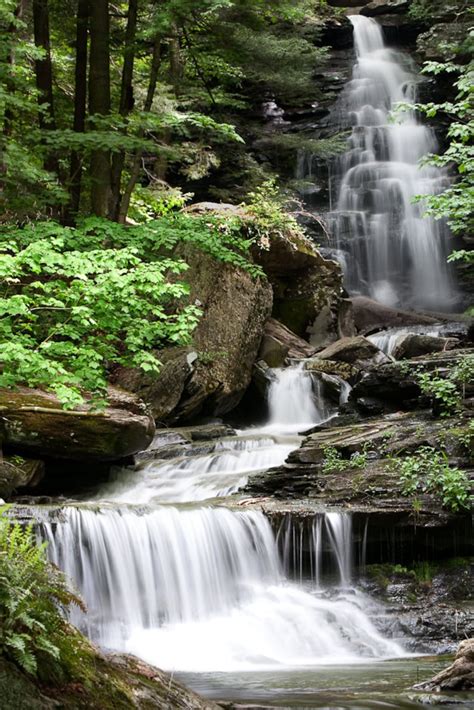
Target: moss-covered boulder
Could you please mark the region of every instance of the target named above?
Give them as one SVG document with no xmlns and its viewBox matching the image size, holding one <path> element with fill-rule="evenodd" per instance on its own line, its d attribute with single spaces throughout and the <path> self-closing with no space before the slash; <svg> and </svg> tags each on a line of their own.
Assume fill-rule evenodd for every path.
<svg viewBox="0 0 474 710">
<path fill-rule="evenodd" d="M 80 648 L 75 650 L 75 656 L 65 663 L 65 677 L 37 680 L 23 672 L 19 668 L 0 656 L 0 707 L 10 710 L 195 710 L 217 710 L 219 706 L 198 696 L 168 675 L 132 656 L 116 654 L 103 655 L 83 638 Z"/>
<path fill-rule="evenodd" d="M 190 247 L 184 247 L 180 255 L 185 258 L 190 267 L 185 276 L 190 286 L 190 301 L 199 305 L 203 312 L 189 348 L 167 349 L 158 354 L 163 364 L 159 376 L 145 376 L 139 371 L 123 370 L 117 374 L 118 382 L 125 388 L 135 392 L 149 404 L 156 420 L 163 423 L 190 420 L 199 415 L 222 415 L 237 406 L 250 382 L 265 324 L 271 314 L 272 304 L 272 288 L 264 277 L 256 279 L 247 272 L 233 265 L 223 263 Z"/>
<path fill-rule="evenodd" d="M 72 410 L 65 410 L 52 393 L 22 387 L 15 390 L 0 389 L 1 437 L 6 450 L 24 451 L 42 457 L 91 461 L 107 461 L 121 459 L 146 448 L 153 439 L 155 428 L 154 422 L 144 403 L 134 396 L 115 387 L 109 389 L 109 405 L 103 410 L 96 411 L 87 403 Z"/>
</svg>

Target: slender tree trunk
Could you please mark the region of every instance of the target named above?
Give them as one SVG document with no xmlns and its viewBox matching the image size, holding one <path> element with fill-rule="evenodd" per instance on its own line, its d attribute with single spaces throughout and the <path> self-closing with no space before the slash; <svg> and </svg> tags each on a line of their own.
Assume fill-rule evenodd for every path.
<svg viewBox="0 0 474 710">
<path fill-rule="evenodd" d="M 76 51 L 75 74 L 74 115 L 73 130 L 77 133 L 84 133 L 85 127 L 87 96 L 87 69 L 88 47 L 89 0 L 78 0 L 76 23 Z M 70 203 L 69 212 L 66 218 L 69 224 L 73 222 L 79 210 L 81 193 L 82 175 L 82 156 L 76 151 L 72 151 L 70 165 Z"/>
<path fill-rule="evenodd" d="M 110 114 L 110 62 L 109 39 L 109 13 L 108 0 L 92 0 L 90 8 L 90 34 L 91 38 L 90 55 L 89 86 L 89 112 L 91 117 L 104 117 Z M 92 212 L 98 216 L 107 217 L 110 197 L 111 179 L 110 150 L 99 149 L 94 151 L 91 157 L 91 202 Z"/>
<path fill-rule="evenodd" d="M 130 204 L 132 194 L 139 177 L 141 168 L 141 163 L 143 155 L 143 151 L 137 151 L 134 156 L 130 176 L 122 197 L 120 204 L 119 215 L 119 222 L 125 223 Z M 154 43 L 151 67 L 146 99 L 143 110 L 146 112 L 150 112 L 153 104 L 161 61 L 161 37 L 157 36 Z M 142 129 L 139 133 L 139 137 L 143 137 L 144 133 Z"/>
<path fill-rule="evenodd" d="M 128 116 L 132 109 L 134 104 L 133 89 L 133 73 L 135 54 L 135 45 L 137 21 L 138 9 L 138 0 L 129 0 L 128 16 L 125 39 L 124 58 L 121 83 L 121 91 L 119 109 L 120 115 L 124 117 Z M 111 194 L 110 218 L 115 220 L 119 220 L 121 195 L 121 180 L 125 159 L 125 152 L 114 153 L 112 161 Z"/>
<path fill-rule="evenodd" d="M 53 90 L 53 74 L 51 57 L 50 34 L 49 11 L 48 0 L 33 0 L 34 39 L 36 47 L 43 49 L 43 56 L 35 61 L 36 86 L 38 90 L 39 120 L 40 128 L 44 130 L 55 130 L 56 126 L 55 120 Z M 46 158 L 44 164 L 45 169 L 59 175 L 59 165 L 57 157 L 51 153 Z"/>
</svg>

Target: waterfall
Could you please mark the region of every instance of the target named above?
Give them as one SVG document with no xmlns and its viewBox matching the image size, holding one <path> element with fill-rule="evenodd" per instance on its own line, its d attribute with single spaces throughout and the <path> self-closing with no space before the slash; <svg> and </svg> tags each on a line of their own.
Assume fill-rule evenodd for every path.
<svg viewBox="0 0 474 710">
<path fill-rule="evenodd" d="M 353 293 L 362 293 L 390 306 L 418 307 L 445 310 L 455 307 L 455 295 L 447 267 L 448 235 L 444 223 L 423 216 L 423 205 L 412 201 L 419 194 L 435 194 L 448 185 L 446 174 L 437 168 L 419 165 L 420 158 L 437 150 L 433 131 L 418 122 L 414 111 L 406 110 L 392 119 L 390 114 L 398 102 L 412 104 L 416 96 L 416 85 L 419 80 L 407 56 L 385 46 L 381 27 L 373 19 L 358 15 L 349 17 L 353 25 L 357 60 L 353 72 L 353 78 L 346 87 L 338 105 L 338 123 L 352 128 L 348 150 L 335 161 L 335 174 L 331 180 L 333 212 L 328 217 L 337 247 L 344 255 L 346 286 Z"/>
<path fill-rule="evenodd" d="M 63 569 L 86 602 L 87 611 L 73 610 L 71 620 L 104 648 L 133 653 L 147 661 L 168 670 L 208 672 L 294 668 L 400 656 L 404 653 L 400 645 L 384 637 L 374 622 L 374 602 L 351 587 L 352 561 L 351 515 L 343 512 L 328 512 L 315 516 L 311 532 L 311 575 L 306 576 L 303 566 L 304 530 L 296 540 L 294 525 L 276 535 L 267 517 L 261 510 L 239 509 L 237 501 L 224 508 L 222 498 L 236 492 L 251 473 L 282 464 L 301 439 L 286 432 L 293 426 L 309 425 L 330 416 L 317 381 L 300 365 L 279 371 L 269 397 L 273 431 L 246 430 L 234 437 L 166 451 L 175 458 L 160 460 L 142 458 L 138 467 L 122 469 L 89 500 L 53 511 L 39 524 L 38 537 L 47 541 L 50 560 Z M 296 582 L 290 566 L 299 559 L 300 573 Z"/>
<path fill-rule="evenodd" d="M 278 427 L 291 431 L 292 427 L 299 431 L 331 418 L 335 412 L 335 408 L 331 408 L 325 399 L 321 382 L 312 377 L 311 373 L 304 370 L 304 362 L 287 368 L 274 370 L 275 377 L 270 385 L 268 396 L 270 427 Z"/>
<path fill-rule="evenodd" d="M 431 327 L 423 326 L 413 326 L 409 328 L 395 328 L 379 332 L 373 335 L 368 336 L 368 339 L 381 350 L 386 354 L 391 356 L 397 345 L 400 340 L 407 335 L 415 334 L 416 335 L 426 335 L 439 338 L 441 330 L 441 326 L 435 326 Z"/>
<path fill-rule="evenodd" d="M 167 669 L 202 671 L 250 670 L 358 661 L 362 658 L 377 658 L 404 654 L 398 644 L 383 637 L 369 618 L 370 600 L 360 594 L 327 596 L 312 593 L 286 579 L 280 559 L 277 540 L 264 513 L 254 511 L 233 511 L 222 508 L 202 508 L 187 510 L 165 507 L 141 514 L 136 510 L 101 509 L 96 510 L 68 507 L 58 521 L 43 523 L 42 535 L 47 541 L 50 558 L 68 574 L 82 593 L 88 608 L 87 615 L 75 610 L 72 620 L 103 646 L 135 653 L 146 660 Z M 348 543 L 344 536 L 335 531 L 331 540 L 340 563 L 341 578 L 345 575 L 346 553 L 340 546 Z M 334 531 L 344 528 L 344 514 L 329 513 L 328 528 Z"/>
</svg>

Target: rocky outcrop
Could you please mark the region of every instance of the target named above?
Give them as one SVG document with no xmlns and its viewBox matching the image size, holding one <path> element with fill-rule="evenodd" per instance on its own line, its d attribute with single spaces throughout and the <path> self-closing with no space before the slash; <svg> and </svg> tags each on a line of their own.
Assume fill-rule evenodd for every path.
<svg viewBox="0 0 474 710">
<path fill-rule="evenodd" d="M 260 348 L 258 359 L 264 361 L 269 367 L 274 368 L 283 367 L 285 360 L 310 358 L 314 353 L 314 348 L 306 341 L 299 337 L 277 320 L 271 318 L 265 325 L 262 342 Z"/>
<path fill-rule="evenodd" d="M 53 394 L 21 387 L 15 390 L 0 390 L 1 434 L 4 447 L 9 450 L 31 453 L 41 457 L 95 461 L 111 461 L 129 456 L 147 447 L 152 440 L 155 429 L 154 421 L 143 402 L 133 395 L 115 387 L 109 389 L 107 407 L 103 410 L 96 410 L 88 403 L 73 410 L 65 410 Z"/>
<path fill-rule="evenodd" d="M 189 348 L 166 349 L 158 354 L 163 364 L 158 376 L 150 376 L 138 371 L 123 370 L 116 375 L 120 385 L 136 393 L 148 403 L 156 420 L 163 423 L 189 420 L 201 414 L 222 415 L 236 407 L 249 384 L 260 344 L 264 325 L 271 314 L 272 302 L 272 289 L 264 278 L 256 279 L 237 267 L 219 262 L 209 256 L 187 247 L 182 254 L 190 267 L 185 277 L 191 288 L 190 301 L 199 304 L 203 312 Z"/>
<path fill-rule="evenodd" d="M 474 689 L 474 638 L 469 638 L 461 642 L 459 646 L 453 663 L 446 669 L 428 681 L 415 685 L 413 689 L 438 692 L 445 691 L 465 691 Z"/>
</svg>

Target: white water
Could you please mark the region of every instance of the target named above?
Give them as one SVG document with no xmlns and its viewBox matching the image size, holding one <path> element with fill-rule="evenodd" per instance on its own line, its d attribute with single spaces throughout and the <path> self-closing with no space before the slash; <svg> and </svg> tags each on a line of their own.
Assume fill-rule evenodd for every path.
<svg viewBox="0 0 474 710">
<path fill-rule="evenodd" d="M 345 253 L 347 288 L 354 293 L 363 293 L 384 304 L 447 310 L 454 305 L 455 298 L 446 263 L 448 248 L 446 229 L 442 222 L 423 217 L 423 205 L 412 203 L 415 195 L 437 193 L 447 185 L 446 175 L 436 168 L 419 166 L 420 158 L 437 149 L 433 131 L 419 123 L 414 112 L 409 110 L 399 113 L 393 121 L 390 114 L 399 102 L 411 104 L 416 100 L 416 86 L 419 79 L 406 55 L 385 46 L 381 28 L 375 20 L 359 15 L 349 17 L 353 25 L 357 59 L 352 78 L 342 95 L 339 106 L 339 121 L 344 126 L 353 126 L 348 151 L 337 160 L 335 175 L 331 181 L 333 211 L 330 220 L 337 247 Z"/>
<path fill-rule="evenodd" d="M 298 444 L 297 438 L 244 433 L 240 437 L 223 439 L 207 454 L 164 462 L 153 461 L 137 471 L 125 470 L 98 492 L 94 501 L 64 508 L 41 526 L 41 536 L 47 540 L 50 558 L 67 573 L 84 597 L 88 611 L 74 610 L 72 620 L 104 647 L 132 653 L 165 669 L 198 672 L 222 672 L 304 667 L 401 656 L 404 650 L 395 642 L 384 638 L 371 619 L 374 605 L 367 597 L 350 588 L 352 559 L 351 516 L 334 511 L 316 516 L 312 531 L 313 551 L 311 566 L 318 568 L 312 582 L 292 582 L 288 574 L 289 548 L 282 553 L 280 535 L 275 535 L 264 512 L 202 505 L 201 500 L 230 494 L 253 471 L 284 462 L 289 450 Z M 295 425 L 319 422 L 326 412 L 309 374 L 300 367 L 279 373 L 270 403 L 273 427 L 280 426 L 282 433 Z M 328 553 L 332 570 L 336 570 L 336 588 L 326 587 L 324 582 Z M 293 559 L 303 553 L 292 535 Z"/>
<path fill-rule="evenodd" d="M 334 416 L 336 409 L 330 406 L 323 396 L 321 382 L 304 369 L 304 360 L 300 364 L 287 368 L 273 370 L 275 376 L 270 385 L 268 396 L 269 412 L 269 421 L 268 430 L 276 430 L 288 432 L 294 432 L 303 431 Z"/>
</svg>

